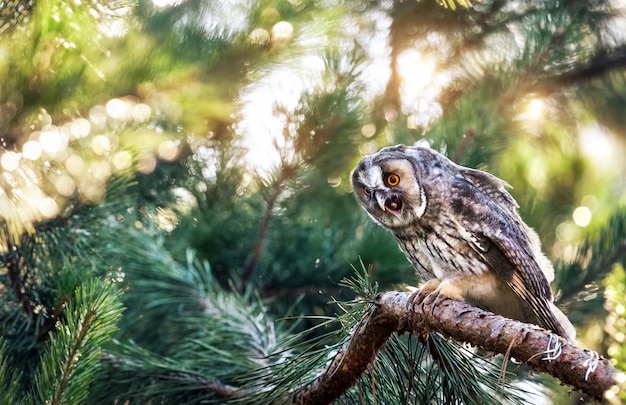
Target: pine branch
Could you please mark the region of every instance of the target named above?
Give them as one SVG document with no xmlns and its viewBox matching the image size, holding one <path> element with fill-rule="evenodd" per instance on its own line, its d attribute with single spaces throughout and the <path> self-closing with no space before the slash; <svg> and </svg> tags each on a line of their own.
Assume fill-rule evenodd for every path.
<svg viewBox="0 0 626 405">
<path fill-rule="evenodd" d="M 22 281 L 20 274 L 20 268 L 19 264 L 20 260 L 20 256 L 18 248 L 10 241 L 8 244 L 8 252 L 2 256 L 1 263 L 6 267 L 10 282 L 11 289 L 13 288 L 16 299 L 21 305 L 25 314 L 26 314 L 28 318 L 33 318 L 33 323 L 36 323 L 37 317 L 35 314 L 35 305 L 28 297 L 28 292 Z"/>
<path fill-rule="evenodd" d="M 604 76 L 613 71 L 623 71 L 626 67 L 626 46 L 620 46 L 605 52 L 600 53 L 583 65 L 579 66 L 568 72 L 546 79 L 544 85 L 552 85 L 569 86 L 592 80 Z"/>
<path fill-rule="evenodd" d="M 20 380 L 22 377 L 22 373 L 14 368 L 7 359 L 7 356 L 9 352 L 9 347 L 6 341 L 0 336 L 0 392 L 2 393 L 1 397 L 4 403 L 17 403 L 21 395 L 20 390 Z"/>
<path fill-rule="evenodd" d="M 461 342 L 465 342 L 495 353 L 508 353 L 512 357 L 530 366 L 533 370 L 550 374 L 596 400 L 602 400 L 604 392 L 615 384 L 613 376 L 618 373 L 607 359 L 599 358 L 595 352 L 577 347 L 557 336 L 535 326 L 507 319 L 464 303 L 447 299 L 440 300 L 435 306 L 432 301 L 415 306 L 412 320 L 407 309 L 408 293 L 389 292 L 378 295 L 371 311 L 355 329 L 352 338 L 347 341 L 318 377 L 293 395 L 291 404 L 317 404 L 330 403 L 349 389 L 368 368 L 393 332 L 409 331 L 418 336 L 425 336 L 437 332 Z"/>
<path fill-rule="evenodd" d="M 255 243 L 251 255 L 246 264 L 242 279 L 243 285 L 246 285 L 253 274 L 261 257 L 264 245 L 270 228 L 274 210 L 280 196 L 284 190 L 284 183 L 294 174 L 294 168 L 289 165 L 282 165 L 279 177 L 274 183 L 270 194 L 267 199 L 263 217 Z"/>
<path fill-rule="evenodd" d="M 287 183 L 302 171 L 302 167 L 310 162 L 311 158 L 330 137 L 343 121 L 342 116 L 336 115 L 324 122 L 322 128 L 316 131 L 309 128 L 305 125 L 301 125 L 300 131 L 304 133 L 309 133 L 314 132 L 315 136 L 308 138 L 304 135 L 299 136 L 298 139 L 304 139 L 306 142 L 295 149 L 300 150 L 303 155 L 300 159 L 294 158 L 290 161 L 286 157 L 281 157 L 280 171 L 277 178 L 274 182 L 267 198 L 263 216 L 251 255 L 247 260 L 242 278 L 242 285 L 246 285 L 252 277 L 261 258 L 265 244 L 267 240 L 274 216 L 274 212 L 279 203 L 280 197 L 284 193 Z M 290 114 L 285 113 L 287 117 Z"/>
<path fill-rule="evenodd" d="M 111 336 L 117 329 L 117 322 L 121 316 L 122 308 L 120 300 L 120 294 L 115 285 L 93 279 L 78 288 L 65 313 L 65 327 L 58 332 L 52 335 L 43 355 L 39 369 L 33 381 L 33 403 L 44 403 L 53 405 L 68 403 L 84 403 L 89 394 L 89 388 L 101 364 L 102 347 L 109 342 Z"/>
<path fill-rule="evenodd" d="M 7 237 L 7 252 L 0 256 L 0 264 L 6 268 L 12 290 L 17 301 L 21 306 L 26 319 L 37 332 L 37 341 L 44 341 L 48 339 L 49 335 L 54 329 L 58 318 L 62 310 L 64 301 L 55 307 L 52 314 L 48 314 L 48 311 L 37 310 L 38 303 L 31 298 L 32 294 L 24 283 L 23 277 L 25 273 L 26 263 L 23 257 L 19 246 L 13 242 L 12 237 Z"/>
<path fill-rule="evenodd" d="M 144 372 L 147 379 L 151 379 L 151 386 L 154 387 L 156 381 L 164 387 L 168 387 L 168 384 L 174 384 L 180 389 L 184 387 L 192 387 L 188 390 L 203 395 L 213 396 L 219 400 L 236 400 L 244 396 L 246 392 L 240 388 L 209 378 L 190 372 L 181 370 L 176 368 L 181 363 L 174 361 L 169 362 L 167 359 L 149 360 L 145 363 L 135 359 L 131 360 L 121 356 L 117 356 L 110 353 L 105 353 L 102 358 L 102 363 L 109 367 L 114 366 L 116 370 L 128 370 L 136 376 L 142 376 Z M 144 359 L 149 359 L 151 355 L 149 353 Z M 167 388 L 162 388 L 161 393 L 165 392 Z M 143 349 L 135 348 L 138 352 Z M 100 402 L 104 402 L 104 399 L 99 399 Z M 157 397 L 152 393 L 152 398 Z M 208 404 L 208 398 L 204 397 Z"/>
</svg>

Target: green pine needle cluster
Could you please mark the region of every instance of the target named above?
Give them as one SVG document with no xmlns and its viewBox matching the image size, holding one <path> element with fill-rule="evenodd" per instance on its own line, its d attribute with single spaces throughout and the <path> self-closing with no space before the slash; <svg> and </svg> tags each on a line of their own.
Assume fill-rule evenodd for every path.
<svg viewBox="0 0 626 405">
<path fill-rule="evenodd" d="M 53 334 L 41 357 L 41 363 L 32 383 L 34 392 L 31 398 L 24 399 L 22 403 L 44 403 L 56 405 L 71 403 L 85 403 L 99 368 L 105 345 L 109 342 L 117 328 L 117 323 L 122 313 L 122 308 L 119 291 L 114 290 L 118 287 L 111 283 L 103 284 L 98 280 L 92 280 L 77 289 L 74 296 L 70 298 L 64 312 L 66 318 L 57 332 Z"/>
<path fill-rule="evenodd" d="M 92 388 L 91 400 L 97 403 L 119 400 L 138 400 L 142 402 L 159 398 L 167 403 L 204 403 L 211 400 L 219 402 L 229 395 L 230 385 L 238 387 L 245 376 L 258 369 L 269 366 L 273 360 L 268 360 L 269 355 L 277 351 L 281 334 L 259 299 L 249 290 L 242 294 L 238 293 L 236 285 L 225 291 L 212 277 L 208 264 L 198 262 L 190 252 L 186 265 L 182 265 L 173 260 L 159 240 L 151 241 L 138 237 L 131 248 L 132 257 L 123 270 L 124 284 L 128 285 L 124 295 L 125 315 L 120 324 L 121 333 L 105 358 L 102 380 L 109 382 Z M 119 388 L 113 392 L 109 388 L 112 381 Z M 130 253 L 127 246 L 123 254 Z"/>
</svg>

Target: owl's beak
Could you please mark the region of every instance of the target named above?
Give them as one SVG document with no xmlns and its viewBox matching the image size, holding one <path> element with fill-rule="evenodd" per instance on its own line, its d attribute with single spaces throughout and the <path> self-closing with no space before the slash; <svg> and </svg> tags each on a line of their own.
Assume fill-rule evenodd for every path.
<svg viewBox="0 0 626 405">
<path fill-rule="evenodd" d="M 396 216 L 396 217 L 400 218 L 402 213 L 402 202 L 397 195 L 390 195 L 386 192 L 376 192 L 375 195 L 376 200 L 379 206 L 383 212 L 389 212 Z"/>
<path fill-rule="evenodd" d="M 386 211 L 385 204 L 385 202 L 387 198 L 386 193 L 378 192 L 376 192 L 375 195 L 376 200 L 379 206 L 382 211 Z"/>
</svg>

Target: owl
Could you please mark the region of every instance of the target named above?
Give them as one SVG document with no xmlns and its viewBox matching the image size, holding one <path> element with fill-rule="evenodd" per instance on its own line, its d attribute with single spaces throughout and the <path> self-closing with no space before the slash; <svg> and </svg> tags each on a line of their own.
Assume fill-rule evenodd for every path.
<svg viewBox="0 0 626 405">
<path fill-rule="evenodd" d="M 542 326 L 571 341 L 575 340 L 575 331 L 569 320 L 554 304 L 550 283 L 554 278 L 554 271 L 551 263 L 542 252 L 538 235 L 524 223 L 517 212 L 518 205 L 505 188 L 508 184 L 489 173 L 460 166 L 434 150 L 422 147 L 399 145 L 385 148 L 360 160 L 352 174 L 351 181 L 357 200 L 374 221 L 392 233 L 402 251 L 425 282 L 420 294 L 433 292 L 454 299 L 466 301 L 470 304 L 509 318 Z"/>
</svg>

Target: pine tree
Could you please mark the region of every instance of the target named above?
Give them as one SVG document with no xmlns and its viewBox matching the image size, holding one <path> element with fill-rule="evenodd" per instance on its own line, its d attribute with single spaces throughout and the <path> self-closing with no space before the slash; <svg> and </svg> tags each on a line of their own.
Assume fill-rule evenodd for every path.
<svg viewBox="0 0 626 405">
<path fill-rule="evenodd" d="M 572 346 L 554 346 L 549 336 L 456 302 L 423 308 L 421 329 L 404 318 L 405 287 L 419 281 L 391 236 L 368 220 L 351 195 L 349 173 L 361 156 L 393 143 L 429 145 L 462 165 L 486 170 L 509 182 L 523 218 L 539 232 L 546 252 L 555 262 L 557 299 L 578 330 L 580 344 L 608 358 L 617 370 L 626 370 L 622 347 L 625 327 L 626 195 L 623 180 L 626 43 L 618 27 L 624 23 L 619 6 L 610 1 L 518 3 L 502 1 L 328 1 L 296 0 L 218 1 L 14 1 L 6 2 L 0 12 L 0 134 L 0 403 L 33 404 L 192 403 L 528 403 L 547 395 L 556 403 L 576 402 L 584 392 L 561 387 L 558 382 L 573 384 L 575 372 L 583 372 L 583 391 L 596 381 L 594 372 L 612 366 Z M 491 330 L 521 331 L 538 346 L 471 342 L 485 318 Z M 624 371 L 615 371 L 615 386 L 606 392 L 586 392 L 616 403 L 624 400 Z M 561 371 L 553 348 L 590 359 L 573 371 Z M 464 328 L 442 322 L 461 313 L 478 317 Z M 527 365 L 512 364 L 504 354 L 507 350 Z"/>
</svg>

